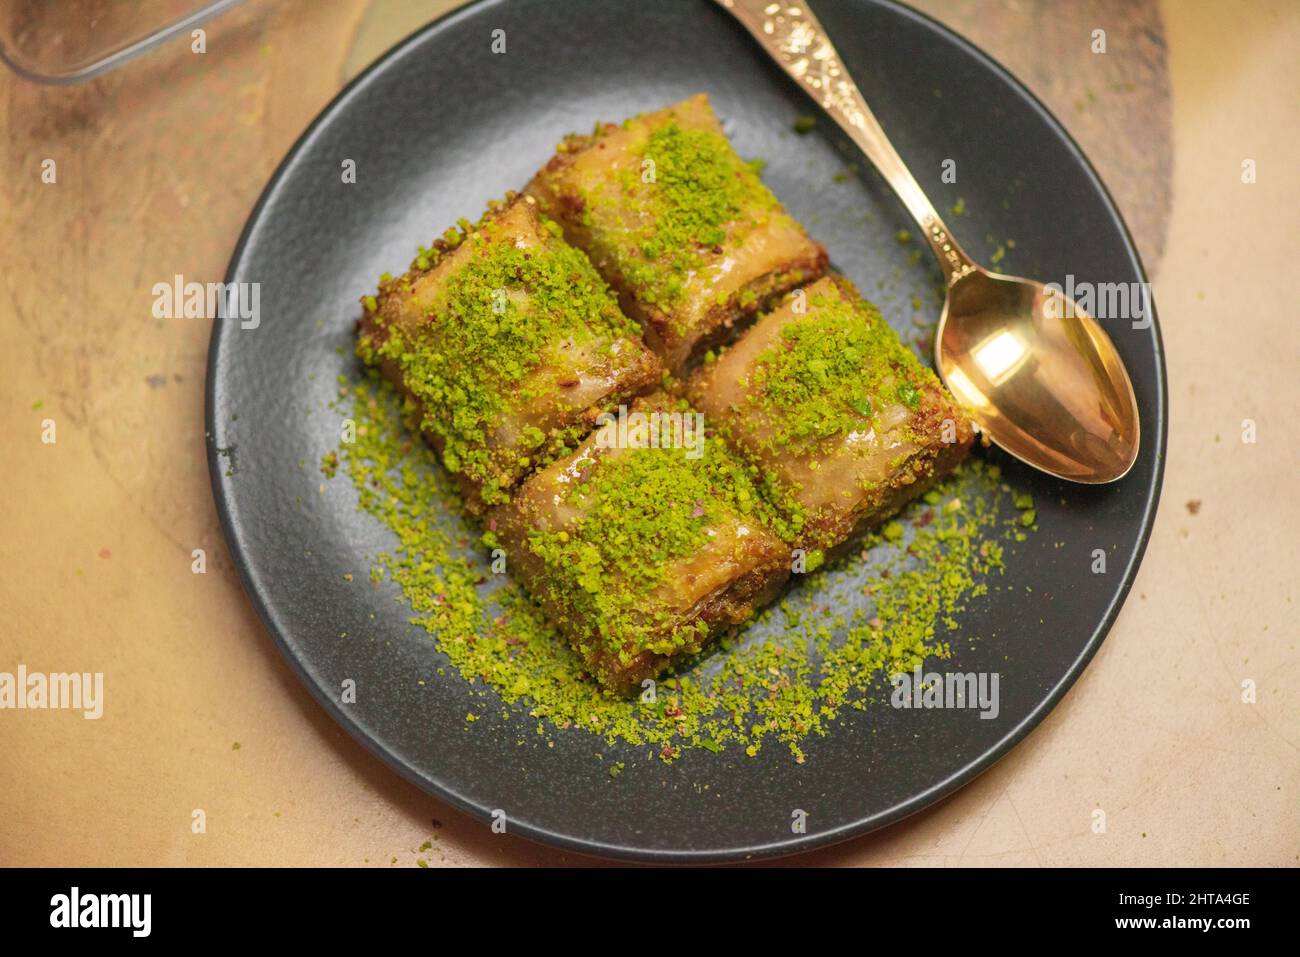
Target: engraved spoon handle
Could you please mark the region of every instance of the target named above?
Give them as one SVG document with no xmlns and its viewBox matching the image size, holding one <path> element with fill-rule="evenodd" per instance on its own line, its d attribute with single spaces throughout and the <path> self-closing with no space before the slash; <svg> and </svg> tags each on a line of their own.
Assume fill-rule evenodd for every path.
<svg viewBox="0 0 1300 957">
<path fill-rule="evenodd" d="M 949 287 L 978 267 L 959 246 L 880 126 L 817 18 L 802 3 L 767 0 L 715 0 L 745 27 L 779 66 L 811 95 L 826 113 L 830 115 L 876 167 L 912 215 L 940 263 Z"/>
</svg>

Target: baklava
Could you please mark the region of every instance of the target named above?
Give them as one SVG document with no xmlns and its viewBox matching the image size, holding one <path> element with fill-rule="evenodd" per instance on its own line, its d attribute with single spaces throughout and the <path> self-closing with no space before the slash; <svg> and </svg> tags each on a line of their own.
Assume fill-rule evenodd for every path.
<svg viewBox="0 0 1300 957">
<path fill-rule="evenodd" d="M 600 412 L 658 385 L 663 367 L 640 339 L 638 327 L 622 313 L 614 295 L 583 253 L 564 242 L 559 227 L 541 215 L 532 197 L 516 196 L 493 206 L 476 226 L 463 221 L 418 255 L 406 275 L 382 278 L 377 296 L 364 297 L 357 350 L 363 360 L 376 366 L 415 403 L 419 426 L 458 481 L 471 512 L 507 501 L 510 491 L 530 469 L 572 449 L 588 433 Z"/>
<path fill-rule="evenodd" d="M 619 295 L 624 311 L 643 325 L 646 341 L 679 377 L 705 351 L 730 339 L 744 322 L 788 290 L 823 275 L 827 267 L 827 254 L 783 208 L 750 165 L 734 151 L 703 93 L 668 108 L 614 124 L 602 124 L 590 135 L 569 136 L 525 190 L 563 227 L 567 240 L 585 251 Z"/>
<path fill-rule="evenodd" d="M 777 593 L 789 574 L 790 550 L 773 526 L 779 521 L 757 491 L 746 468 L 719 442 L 705 442 L 698 416 L 681 402 L 661 393 L 643 398 L 602 423 L 577 451 L 530 476 L 507 504 L 489 512 L 487 542 L 505 550 L 508 570 L 522 582 L 603 686 L 624 694 L 659 674 L 671 661 L 701 651 L 716 635 L 747 620 Z"/>
<path fill-rule="evenodd" d="M 973 443 L 973 429 L 936 377 L 899 338 L 873 305 L 862 299 L 846 279 L 829 276 L 793 294 L 693 376 L 686 389 L 692 403 L 706 415 L 719 434 L 759 472 L 762 488 L 795 532 L 791 543 L 809 555 L 833 553 L 898 509 L 959 463 Z"/>
</svg>

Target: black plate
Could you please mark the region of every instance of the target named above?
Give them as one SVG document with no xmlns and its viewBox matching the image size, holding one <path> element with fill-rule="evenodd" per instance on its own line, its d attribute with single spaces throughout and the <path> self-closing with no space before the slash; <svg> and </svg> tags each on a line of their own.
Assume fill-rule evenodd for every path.
<svg viewBox="0 0 1300 957">
<path fill-rule="evenodd" d="M 980 640 L 956 643 L 951 669 L 1001 673 L 1001 717 L 987 722 L 956 710 L 850 712 L 796 764 L 782 747 L 768 745 L 756 757 L 696 750 L 669 766 L 628 748 L 627 771 L 612 780 L 606 763 L 620 754 L 582 731 L 558 732 L 554 749 L 513 721 L 489 713 L 467 734 L 463 717 L 477 700 L 454 671 L 435 677 L 445 660 L 427 636 L 410 634 L 404 609 L 387 589 L 339 586 L 391 543 L 342 479 L 318 494 L 320 456 L 338 444 L 338 416 L 328 410 L 338 374 L 356 372 L 350 349 L 358 297 L 373 290 L 380 272 L 404 270 L 415 247 L 529 177 L 563 134 L 707 91 L 742 154 L 766 158 L 765 180 L 900 329 L 910 333 L 911 295 L 933 296 L 933 277 L 893 236 L 911 223 L 874 173 L 835 180 L 849 158 L 822 123 L 812 135 L 794 135 L 791 122 L 812 106 L 724 13 L 705 0 L 661 2 L 514 0 L 478 3 L 434 23 L 393 50 L 343 91 L 302 137 L 273 177 L 234 251 L 228 282 L 261 282 L 261 327 L 221 321 L 214 330 L 209 360 L 208 423 L 211 473 L 218 509 L 248 593 L 280 646 L 324 707 L 357 738 L 417 785 L 481 819 L 506 808 L 511 832 L 600 855 L 657 860 L 722 860 L 775 855 L 827 844 L 897 821 L 948 794 L 991 765 L 1042 720 L 1081 673 L 1116 617 L 1144 549 L 1158 497 L 1166 432 L 1165 379 L 1158 329 L 1107 323 L 1132 378 L 1142 413 L 1142 456 L 1124 481 L 1099 489 L 1067 485 L 1004 462 L 1010 481 L 1036 495 L 1041 530 L 1008 555 L 1005 585 L 971 607 L 961 626 Z M 1007 237 L 1017 242 L 1001 269 L 1057 281 L 1134 282 L 1145 280 L 1135 248 L 1110 197 L 1078 148 L 1038 101 L 988 57 L 929 19 L 902 6 L 870 0 L 818 0 L 816 10 L 900 152 L 940 209 L 963 197 L 968 212 L 950 219 L 956 234 L 978 259 Z M 344 678 L 358 683 L 357 704 L 337 703 Z M 957 160 L 958 184 L 940 182 L 945 158 Z M 1108 574 L 1090 572 L 1095 548 L 1107 550 Z M 806 834 L 791 833 L 791 811 L 808 811 Z M 357 183 L 341 183 L 343 160 L 356 161 Z M 496 29 L 506 30 L 507 53 L 489 49 Z"/>
</svg>

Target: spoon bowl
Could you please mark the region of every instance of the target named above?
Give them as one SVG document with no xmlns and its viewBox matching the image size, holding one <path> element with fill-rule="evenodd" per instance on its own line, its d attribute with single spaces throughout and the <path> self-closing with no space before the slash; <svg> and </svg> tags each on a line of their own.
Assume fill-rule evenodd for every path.
<svg viewBox="0 0 1300 957">
<path fill-rule="evenodd" d="M 1138 456 L 1140 431 L 1135 395 L 1124 365 L 1101 325 L 1063 294 L 1031 280 L 989 272 L 977 267 L 951 284 L 934 341 L 935 364 L 942 380 L 984 434 L 1016 458 L 1065 480 L 1092 484 L 1116 481 L 1128 472 Z"/>
</svg>

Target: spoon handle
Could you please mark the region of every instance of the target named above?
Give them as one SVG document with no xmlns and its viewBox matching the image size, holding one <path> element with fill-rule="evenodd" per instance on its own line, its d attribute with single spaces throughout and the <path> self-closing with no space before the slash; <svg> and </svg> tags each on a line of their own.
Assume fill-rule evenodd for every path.
<svg viewBox="0 0 1300 957">
<path fill-rule="evenodd" d="M 830 115 L 876 167 L 912 215 L 940 263 L 949 287 L 978 267 L 959 246 L 885 134 L 817 18 L 800 2 L 765 0 L 715 0 L 745 26 L 777 64 L 809 93 L 826 113 Z"/>
</svg>

